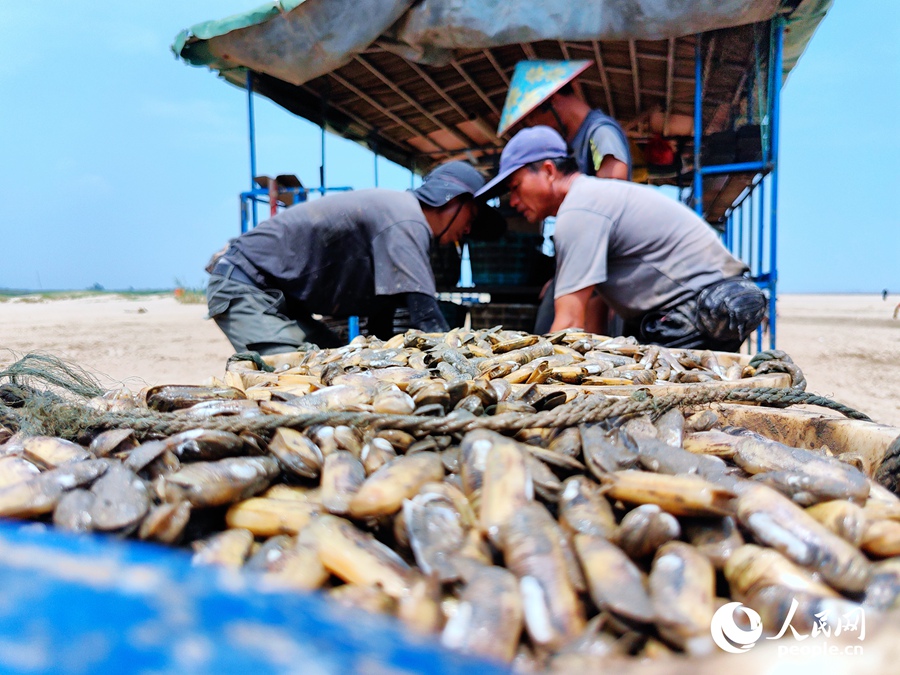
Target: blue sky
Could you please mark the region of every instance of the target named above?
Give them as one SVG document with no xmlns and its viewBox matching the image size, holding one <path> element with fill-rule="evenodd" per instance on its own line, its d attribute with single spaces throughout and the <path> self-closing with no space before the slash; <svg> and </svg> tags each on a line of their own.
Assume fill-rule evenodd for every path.
<svg viewBox="0 0 900 675">
<path fill-rule="evenodd" d="M 206 283 L 202 268 L 210 254 L 239 231 L 238 193 L 249 186 L 246 95 L 204 69 L 190 67 L 175 59 L 168 48 L 180 28 L 255 7 L 256 0 L 160 0 L 144 3 L 93 0 L 88 3 L 0 3 L 0 87 L 4 93 L 0 111 L 0 189 L 3 235 L 0 288 L 82 289 L 98 283 L 109 289 L 198 287 Z M 900 4 L 893 0 L 837 0 L 783 90 L 779 243 L 780 292 L 879 292 L 885 287 L 900 293 L 900 221 L 895 198 L 900 188 L 900 139 L 894 118 L 900 109 Z M 258 171 L 265 174 L 294 173 L 308 186 L 318 185 L 319 129 L 256 97 Z M 360 146 L 328 135 L 326 183 L 364 188 L 374 184 L 373 157 Z M 379 161 L 380 186 L 404 189 L 410 185 L 410 173 L 383 160 Z"/>
</svg>

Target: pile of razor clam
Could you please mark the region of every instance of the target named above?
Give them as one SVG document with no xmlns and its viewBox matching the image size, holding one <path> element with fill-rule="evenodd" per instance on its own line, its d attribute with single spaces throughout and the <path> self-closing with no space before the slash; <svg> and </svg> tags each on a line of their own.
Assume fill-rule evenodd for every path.
<svg viewBox="0 0 900 675">
<path fill-rule="evenodd" d="M 55 438 L 9 436 L 0 447 L 0 517 L 42 519 L 67 530 L 100 532 L 192 547 L 195 563 L 242 568 L 273 589 L 319 590 L 336 603 L 395 616 L 411 630 L 433 634 L 450 649 L 513 664 L 518 670 L 591 668 L 619 659 L 711 654 L 715 649 L 709 632 L 713 612 L 727 602 L 739 601 L 758 611 L 768 635 L 778 632 L 795 598 L 799 604 L 790 625 L 808 634 L 818 614 L 843 615 L 862 607 L 871 614 L 900 606 L 900 499 L 871 479 L 855 457 L 791 448 L 745 429 L 722 426 L 715 411 L 705 407 L 555 429 L 533 427 L 508 436 L 485 429 L 421 437 L 382 425 L 281 428 L 266 436 L 203 429 L 210 416 L 243 418 L 324 410 L 429 415 L 525 414 L 560 404 L 566 395 L 536 394 L 534 383 L 604 384 L 708 381 L 741 377 L 741 367 L 720 367 L 714 354 L 651 347 L 570 331 L 544 337 L 495 330 L 441 334 L 407 333 L 385 342 L 361 336 L 346 347 L 265 357 L 275 372 L 258 371 L 252 362 L 231 362 L 224 381 L 208 387 L 162 386 L 132 396 L 117 391 L 93 402 L 104 409 L 152 408 L 196 421 L 197 429 L 138 443 L 132 429 L 107 430 L 81 445 Z"/>
</svg>

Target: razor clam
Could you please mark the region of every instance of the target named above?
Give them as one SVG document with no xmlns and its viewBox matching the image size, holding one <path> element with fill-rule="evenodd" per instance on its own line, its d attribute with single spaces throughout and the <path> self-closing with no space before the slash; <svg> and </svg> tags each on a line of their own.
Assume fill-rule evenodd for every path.
<svg viewBox="0 0 900 675">
<path fill-rule="evenodd" d="M 104 473 L 109 468 L 109 460 L 87 460 L 66 464 L 61 467 L 38 474 L 28 480 L 0 488 L 0 516 L 11 517 L 32 517 L 52 512 L 66 491 L 91 483 Z"/>
<path fill-rule="evenodd" d="M 425 634 L 432 634 L 440 631 L 444 623 L 440 602 L 440 585 L 432 578 L 420 578 L 413 582 L 410 591 L 399 599 L 397 603 L 397 617 L 408 628 L 414 632 Z"/>
<path fill-rule="evenodd" d="M 685 424 L 685 419 L 683 414 L 679 408 L 672 408 L 657 419 L 654 423 L 657 433 L 657 438 L 662 442 L 675 448 L 681 448 L 683 443 Z"/>
<path fill-rule="evenodd" d="M 244 392 L 233 387 L 210 387 L 195 385 L 163 385 L 150 388 L 146 393 L 145 400 L 148 407 L 161 412 L 168 412 L 184 408 L 188 408 L 200 402 L 212 400 L 233 400 L 246 398 Z"/>
<path fill-rule="evenodd" d="M 900 522 L 889 520 L 878 520 L 869 524 L 866 528 L 860 547 L 871 556 L 879 558 L 886 558 L 900 556 Z"/>
<path fill-rule="evenodd" d="M 350 522 L 336 516 L 322 515 L 310 527 L 310 534 L 319 550 L 319 557 L 326 569 L 346 582 L 364 585 L 380 585 L 387 594 L 396 599 L 408 592 L 417 575 L 396 553 L 370 535 L 359 530 Z"/>
<path fill-rule="evenodd" d="M 118 451 L 130 450 L 138 445 L 133 429 L 126 429 L 113 429 L 105 431 L 95 436 L 91 442 L 89 449 L 94 456 L 99 458 L 108 456 Z"/>
<path fill-rule="evenodd" d="M 653 472 L 675 475 L 694 474 L 712 480 L 726 473 L 726 465 L 720 458 L 712 456 L 694 454 L 684 450 L 680 447 L 673 447 L 664 443 L 656 438 L 635 436 L 638 449 L 638 456 L 640 464 L 645 468 Z"/>
<path fill-rule="evenodd" d="M 345 515 L 349 510 L 349 502 L 366 479 L 366 472 L 362 463 L 350 452 L 341 450 L 334 452 L 326 457 L 322 471 L 321 480 L 322 504 L 330 512 L 337 515 Z"/>
<path fill-rule="evenodd" d="M 487 455 L 493 445 L 493 440 L 497 433 L 484 429 L 476 429 L 466 434 L 460 445 L 460 450 L 462 457 L 460 475 L 463 491 L 468 496 L 480 491 L 482 486 Z"/>
<path fill-rule="evenodd" d="M 531 472 L 526 461 L 526 457 L 519 445 L 514 441 L 499 434 L 488 432 L 492 435 L 486 437 L 490 445 L 485 458 L 479 515 L 479 528 L 496 544 L 500 528 L 508 522 L 515 512 L 533 499 L 534 489 Z"/>
<path fill-rule="evenodd" d="M 746 471 L 753 474 L 777 471 L 793 472 L 809 478 L 802 485 L 808 490 L 814 489 L 816 482 L 826 486 L 815 491 L 820 500 L 847 498 L 863 504 L 869 493 L 869 484 L 866 476 L 854 467 L 809 451 L 784 445 L 748 430 L 729 427 L 725 429 L 740 437 L 735 450 L 734 461 Z"/>
<path fill-rule="evenodd" d="M 67 463 L 78 462 L 92 458 L 91 453 L 81 446 L 63 439 L 45 436 L 34 436 L 23 440 L 23 458 L 48 469 L 53 469 Z"/>
<path fill-rule="evenodd" d="M 466 584 L 461 594 L 456 611 L 448 620 L 441 635 L 441 641 L 444 646 L 460 652 L 508 662 L 515 656 L 523 626 L 523 600 L 520 594 L 518 581 L 512 573 L 504 568 L 486 565 L 471 565 L 466 576 Z"/>
<path fill-rule="evenodd" d="M 281 549 L 278 558 L 269 565 L 262 579 L 264 586 L 274 588 L 288 588 L 307 591 L 318 589 L 327 581 L 329 574 L 321 562 L 313 533 L 307 530 L 291 540 L 292 544 Z"/>
<path fill-rule="evenodd" d="M 327 590 L 327 596 L 336 603 L 349 608 L 358 609 L 371 613 L 382 614 L 394 614 L 396 607 L 396 603 L 394 599 L 378 586 L 361 584 L 348 583 Z"/>
<path fill-rule="evenodd" d="M 285 551 L 294 545 L 295 541 L 294 537 L 287 535 L 276 535 L 270 537 L 256 550 L 252 554 L 242 568 L 248 572 L 257 572 L 262 573 L 271 571 L 280 568 Z"/>
<path fill-rule="evenodd" d="M 460 576 L 453 557 L 465 542 L 465 531 L 461 523 L 461 518 L 456 508 L 439 494 L 425 492 L 403 502 L 403 519 L 406 529 L 406 535 L 418 565 L 426 575 L 435 576 L 443 582 L 454 580 Z"/>
<path fill-rule="evenodd" d="M 633 559 L 639 560 L 655 553 L 660 546 L 680 536 L 681 530 L 678 520 L 670 514 L 665 512 L 656 504 L 643 504 L 629 511 L 623 518 L 611 539 Z"/>
<path fill-rule="evenodd" d="M 445 475 L 440 455 L 432 452 L 421 452 L 413 455 L 401 456 L 385 464 L 367 478 L 349 501 L 349 514 L 356 518 L 395 514 L 401 507 L 404 499 L 414 496 L 424 484 L 433 481 L 438 481 Z"/>
<path fill-rule="evenodd" d="M 794 503 L 770 488 L 759 485 L 751 488 L 737 498 L 737 512 L 739 520 L 760 541 L 778 550 L 797 563 L 816 570 L 834 588 L 850 592 L 864 591 L 869 575 L 869 563 L 859 550 L 827 529 Z"/>
<path fill-rule="evenodd" d="M 244 442 L 241 437 L 231 432 L 201 429 L 194 429 L 171 436 L 165 442 L 167 448 L 183 461 L 211 461 L 241 455 L 244 448 Z"/>
<path fill-rule="evenodd" d="M 376 436 L 360 448 L 359 458 L 363 465 L 367 475 L 372 475 L 379 469 L 386 464 L 396 459 L 398 456 L 393 447 L 387 440 Z"/>
<path fill-rule="evenodd" d="M 632 621 L 644 624 L 652 623 L 655 619 L 655 613 L 647 588 L 647 580 L 643 573 L 621 549 L 603 537 L 587 534 L 575 534 L 574 539 L 574 546 L 586 578 L 590 595 L 597 607 Z"/>
<path fill-rule="evenodd" d="M 829 530 L 857 547 L 862 543 L 868 523 L 865 512 L 863 508 L 847 500 L 835 500 L 819 503 L 806 509 L 807 513 Z"/>
<path fill-rule="evenodd" d="M 138 536 L 142 539 L 149 539 L 170 544 L 176 543 L 181 537 L 190 518 L 191 506 L 189 502 L 185 500 L 174 502 L 166 502 L 152 507 L 141 523 Z"/>
<path fill-rule="evenodd" d="M 701 553 L 707 556 L 715 568 L 721 569 L 731 557 L 736 549 L 744 544 L 744 540 L 732 516 L 727 516 L 718 519 L 710 518 L 682 519 L 681 524 L 687 540 Z"/>
<path fill-rule="evenodd" d="M 664 510 L 676 516 L 717 516 L 728 515 L 734 511 L 734 493 L 695 476 L 677 476 L 630 470 L 605 474 L 602 479 L 607 495 L 625 502 L 640 504 L 657 504 Z"/>
<path fill-rule="evenodd" d="M 324 461 L 321 449 L 307 436 L 293 429 L 282 427 L 276 430 L 268 445 L 268 449 L 285 469 L 301 477 L 308 478 L 318 478 Z"/>
<path fill-rule="evenodd" d="M 247 530 L 239 529 L 227 529 L 203 540 L 199 540 L 192 543 L 194 554 L 192 558 L 192 565 L 211 565 L 238 569 L 242 567 L 251 550 L 253 543 L 253 534 Z"/>
<path fill-rule="evenodd" d="M 234 503 L 228 510 L 225 517 L 228 527 L 250 530 L 255 536 L 268 537 L 283 534 L 296 534 L 306 527 L 314 519 L 322 513 L 322 509 L 316 504 L 300 501 L 255 497 Z"/>
<path fill-rule="evenodd" d="M 33 463 L 21 457 L 13 456 L 7 456 L 5 457 L 0 457 L 0 489 L 28 480 L 40 473 L 40 468 Z"/>
<path fill-rule="evenodd" d="M 558 506 L 560 524 L 572 534 L 580 533 L 610 538 L 616 527 L 615 517 L 608 502 L 601 493 L 598 485 L 585 476 L 572 476 L 564 482 Z"/>
<path fill-rule="evenodd" d="M 95 500 L 95 496 L 91 491 L 83 489 L 76 489 L 68 492 L 60 499 L 53 513 L 53 522 L 56 527 L 73 532 L 89 532 L 92 528 L 91 508 Z"/>
<path fill-rule="evenodd" d="M 713 428 L 718 422 L 718 415 L 712 410 L 708 409 L 696 412 L 688 416 L 685 420 L 685 433 L 696 432 L 702 432 Z"/>
<path fill-rule="evenodd" d="M 206 507 L 224 505 L 247 498 L 265 489 L 279 472 L 278 464 L 272 457 L 241 457 L 228 458 L 214 462 L 199 462 L 185 465 L 180 470 L 165 479 L 183 490 L 186 497 L 194 507 Z"/>
<path fill-rule="evenodd" d="M 518 509 L 503 527 L 499 537 L 506 565 L 518 578 L 524 607 L 525 623 L 531 638 L 536 644 L 553 648 L 558 647 L 578 635 L 584 628 L 585 620 L 583 607 L 578 600 L 568 575 L 566 558 L 560 542 L 555 521 L 540 503 L 530 502 Z"/>
<path fill-rule="evenodd" d="M 136 526 L 146 514 L 150 506 L 150 499 L 147 487 L 144 481 L 119 462 L 111 463 L 108 470 L 92 485 L 91 490 L 95 497 L 90 510 L 91 521 L 93 529 L 106 531 L 123 530 Z"/>
<path fill-rule="evenodd" d="M 737 548 L 725 564 L 723 570 L 733 596 L 738 599 L 745 598 L 761 588 L 775 585 L 782 586 L 794 591 L 820 597 L 838 597 L 837 592 L 819 580 L 818 576 L 811 571 L 798 566 L 776 550 L 752 544 L 746 544 Z"/>
<path fill-rule="evenodd" d="M 873 564 L 871 578 L 865 593 L 864 607 L 880 611 L 884 611 L 900 608 L 900 559 L 890 559 Z"/>
<path fill-rule="evenodd" d="M 638 464 L 638 453 L 633 441 L 625 432 L 618 431 L 606 432 L 599 423 L 579 425 L 582 441 L 582 451 L 584 462 L 592 474 L 599 479 L 605 474 L 616 471 L 633 468 Z"/>
</svg>

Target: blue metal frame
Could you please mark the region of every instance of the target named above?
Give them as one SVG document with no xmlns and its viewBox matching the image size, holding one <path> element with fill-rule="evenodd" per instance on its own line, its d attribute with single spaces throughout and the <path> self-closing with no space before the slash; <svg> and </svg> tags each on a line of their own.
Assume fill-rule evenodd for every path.
<svg viewBox="0 0 900 675">
<path fill-rule="evenodd" d="M 722 237 L 724 245 L 735 255 L 746 261 L 758 285 L 769 293 L 768 328 L 770 349 L 776 346 L 777 256 L 778 195 L 778 153 L 780 122 L 780 98 L 783 49 L 784 19 L 776 16 L 771 25 L 771 43 L 767 85 L 766 116 L 770 131 L 768 144 L 763 143 L 761 162 L 743 162 L 711 166 L 702 166 L 702 141 L 703 131 L 702 108 L 703 100 L 702 35 L 696 35 L 695 52 L 694 138 L 694 176 L 691 203 L 695 211 L 702 217 L 704 213 L 703 192 L 703 180 L 705 176 L 754 172 L 756 177 L 748 190 L 728 211 Z M 754 223 L 753 194 L 758 190 L 758 222 Z M 744 247 L 745 203 L 749 212 L 747 228 L 748 246 Z M 765 182 L 771 183 L 768 214 L 766 210 Z M 765 265 L 764 244 L 766 235 L 769 239 L 768 267 Z M 757 333 L 756 350 L 762 350 L 763 337 L 761 328 Z M 757 242 L 754 256 L 754 234 Z"/>
<path fill-rule="evenodd" d="M 269 198 L 270 194 L 268 188 L 259 188 L 255 186 L 255 179 L 257 175 L 255 127 L 255 121 L 253 101 L 253 73 L 248 69 L 246 83 L 248 102 L 249 148 L 250 156 L 250 189 L 240 193 L 240 230 L 242 234 L 249 230 L 251 218 L 253 227 L 257 226 L 259 222 L 257 207 L 260 203 L 271 205 Z M 325 182 L 326 158 L 326 133 L 324 121 L 326 116 L 327 101 L 323 100 L 321 139 L 320 186 L 316 188 L 279 188 L 279 194 L 294 194 L 294 203 L 306 201 L 311 193 L 317 193 L 322 196 L 329 192 L 344 192 L 353 190 L 351 186 L 326 187 Z M 359 318 L 350 316 L 349 329 L 349 340 L 359 335 Z M 377 187 L 378 179 L 376 153 L 375 162 L 375 181 Z"/>
</svg>

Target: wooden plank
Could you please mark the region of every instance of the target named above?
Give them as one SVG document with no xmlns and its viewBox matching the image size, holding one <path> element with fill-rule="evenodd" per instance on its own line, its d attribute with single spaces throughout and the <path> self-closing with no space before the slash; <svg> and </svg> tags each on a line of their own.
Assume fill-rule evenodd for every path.
<svg viewBox="0 0 900 675">
<path fill-rule="evenodd" d="M 811 411 L 792 408 L 786 409 L 726 404 L 717 404 L 714 409 L 728 424 L 745 427 L 769 438 L 793 447 L 814 450 L 826 446 L 835 454 L 851 452 L 861 455 L 865 463 L 874 470 L 880 465 L 888 447 L 900 437 L 900 428 L 859 420 L 854 420 L 828 412 Z"/>
</svg>

